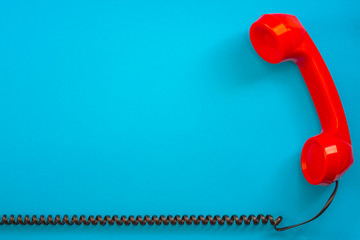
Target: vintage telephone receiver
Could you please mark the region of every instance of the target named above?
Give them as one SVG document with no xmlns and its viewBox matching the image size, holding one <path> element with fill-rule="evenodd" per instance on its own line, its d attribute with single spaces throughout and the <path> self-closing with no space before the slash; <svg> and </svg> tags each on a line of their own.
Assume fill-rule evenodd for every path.
<svg viewBox="0 0 360 240">
<path fill-rule="evenodd" d="M 306 83 L 315 105 L 322 127 L 322 133 L 307 140 L 303 148 L 301 158 L 301 165 L 304 176 L 309 183 L 316 185 L 328 185 L 339 179 L 353 163 L 353 157 L 350 136 L 346 119 L 341 102 L 334 83 L 325 63 L 315 45 L 304 28 L 295 16 L 284 14 L 265 14 L 252 25 L 250 31 L 250 39 L 257 53 L 266 61 L 274 64 L 286 61 L 292 61 L 297 64 Z"/>
<path fill-rule="evenodd" d="M 304 28 L 295 16 L 284 14 L 264 14 L 250 27 L 250 39 L 257 53 L 266 61 L 274 64 L 286 61 L 292 61 L 297 64 L 307 85 L 315 105 L 322 127 L 322 132 L 306 141 L 301 154 L 301 167 L 306 180 L 310 183 L 316 185 L 329 185 L 335 181 L 335 188 L 329 199 L 321 211 L 313 218 L 305 222 L 287 227 L 277 228 L 282 220 L 281 215 L 275 219 L 270 215 L 254 215 L 210 216 L 181 215 L 171 216 L 128 216 L 91 216 L 87 218 L 83 215 L 78 218 L 76 214 L 71 217 L 71 221 L 67 215 L 61 216 L 57 214 L 53 220 L 52 215 L 38 217 L 35 215 L 31 216 L 11 215 L 9 219 L 7 215 L 3 215 L 0 225 L 74 225 L 98 225 L 115 225 L 139 225 L 155 225 L 175 225 L 208 224 L 231 225 L 235 224 L 240 225 L 244 222 L 247 226 L 252 222 L 256 225 L 261 222 L 265 225 L 268 221 L 278 231 L 282 231 L 305 224 L 319 217 L 329 206 L 336 194 L 339 179 L 353 163 L 352 147 L 346 119 L 339 96 L 331 76 L 317 48 Z"/>
</svg>

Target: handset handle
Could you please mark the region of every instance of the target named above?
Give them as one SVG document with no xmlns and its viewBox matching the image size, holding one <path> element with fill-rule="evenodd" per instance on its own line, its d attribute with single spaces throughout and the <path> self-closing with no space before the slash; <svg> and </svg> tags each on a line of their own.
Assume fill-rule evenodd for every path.
<svg viewBox="0 0 360 240">
<path fill-rule="evenodd" d="M 307 181 L 312 184 L 319 185 L 328 185 L 340 178 L 353 163 L 353 157 L 350 136 L 346 119 L 340 99 L 334 83 L 325 63 L 318 50 L 303 26 L 295 16 L 286 14 L 265 14 L 258 19 L 250 28 L 250 39 L 257 53 L 265 60 L 273 64 L 291 60 L 297 64 L 303 76 L 316 108 L 322 127 L 322 132 L 306 141 L 303 148 L 301 158 L 301 164 L 303 173 Z"/>
<path fill-rule="evenodd" d="M 335 85 L 328 69 L 318 50 L 306 31 L 302 44 L 299 48 L 300 53 L 298 58 L 295 59 L 295 62 L 299 68 L 311 95 L 319 117 L 324 132 L 332 132 L 336 137 L 340 138 L 349 143 L 351 143 L 347 122 L 340 98 Z"/>
</svg>

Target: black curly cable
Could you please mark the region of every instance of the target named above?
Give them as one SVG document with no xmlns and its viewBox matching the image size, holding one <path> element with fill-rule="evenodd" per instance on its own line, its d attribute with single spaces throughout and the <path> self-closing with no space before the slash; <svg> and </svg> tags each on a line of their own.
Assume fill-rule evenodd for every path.
<svg viewBox="0 0 360 240">
<path fill-rule="evenodd" d="M 217 215 L 208 215 L 205 217 L 202 215 L 197 216 L 193 215 L 189 216 L 185 215 L 177 215 L 173 217 L 172 215 L 165 216 L 165 215 L 156 216 L 156 215 L 151 216 L 147 215 L 143 217 L 142 215 L 134 216 L 122 216 L 120 217 L 116 215 L 111 216 L 109 215 L 104 216 L 98 215 L 95 217 L 91 214 L 88 218 L 84 215 L 79 216 L 73 215 L 70 220 L 67 214 L 62 217 L 60 215 L 56 215 L 54 219 L 52 215 L 45 216 L 43 215 L 38 216 L 33 214 L 32 216 L 26 215 L 23 219 L 22 215 L 10 215 L 10 217 L 3 215 L 0 225 L 78 225 L 113 225 L 139 225 L 155 225 L 170 225 L 185 225 L 201 225 L 217 225 L 215 224 L 224 225 L 242 225 L 243 222 L 246 226 L 252 223 L 256 225 L 260 223 L 265 224 L 270 223 L 276 231 L 283 231 L 305 224 L 314 220 L 324 213 L 334 199 L 338 186 L 338 181 L 336 181 L 335 189 L 326 203 L 319 213 L 314 217 L 302 223 L 286 227 L 278 228 L 277 226 L 279 225 L 283 218 L 280 216 L 275 219 L 272 215 L 265 215 L 260 214 L 256 216 L 254 215 L 234 215 L 230 216 L 226 215 L 221 216 Z"/>
<path fill-rule="evenodd" d="M 95 217 L 91 215 L 87 217 L 84 215 L 79 216 L 74 215 L 70 218 L 66 215 L 63 216 L 57 215 L 53 219 L 52 215 L 36 217 L 36 215 L 30 216 L 26 214 L 24 218 L 20 215 L 15 216 L 11 214 L 9 220 L 7 215 L 3 215 L 0 225 L 75 225 L 105 225 L 107 224 L 112 225 L 116 224 L 117 225 L 147 225 L 162 225 L 177 225 L 175 224 L 184 225 L 190 225 L 192 224 L 197 225 L 201 224 L 206 225 L 208 224 L 213 225 L 217 224 L 222 225 L 226 224 L 231 225 L 235 224 L 239 225 L 243 224 L 248 225 L 252 222 L 257 226 L 260 222 L 266 225 L 269 221 L 272 226 L 278 225 L 281 221 L 282 217 L 278 217 L 274 220 L 273 216 L 260 214 L 256 216 L 252 215 L 247 216 L 243 215 L 239 216 L 233 215 L 230 217 L 226 215 L 222 216 L 217 215 L 213 216 L 209 215 L 205 217 L 202 215 L 197 216 L 193 215 L 189 216 L 185 215 L 182 216 L 178 215 L 174 216 L 170 215 L 166 216 L 162 215 L 158 217 L 157 215 L 150 216 L 128 216 L 130 217 L 123 216 L 119 217 L 116 215 L 111 216 L 107 215 L 103 217 L 100 214 Z"/>
</svg>

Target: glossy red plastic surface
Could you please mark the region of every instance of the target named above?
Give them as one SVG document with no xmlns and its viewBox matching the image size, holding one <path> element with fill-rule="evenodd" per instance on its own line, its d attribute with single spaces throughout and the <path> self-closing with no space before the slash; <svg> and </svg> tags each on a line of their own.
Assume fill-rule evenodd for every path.
<svg viewBox="0 0 360 240">
<path fill-rule="evenodd" d="M 340 178 L 353 163 L 353 156 L 350 136 L 346 119 L 340 99 L 334 83 L 325 63 L 315 45 L 306 31 L 299 21 L 295 16 L 286 14 L 265 14 L 258 19 L 250 28 L 250 39 L 257 53 L 265 60 L 274 64 L 286 61 L 292 61 L 296 63 L 300 70 L 308 88 L 316 108 L 322 127 L 322 133 L 307 140 L 303 148 L 301 158 L 301 165 L 304 176 L 309 183 L 316 185 L 328 185 Z"/>
</svg>

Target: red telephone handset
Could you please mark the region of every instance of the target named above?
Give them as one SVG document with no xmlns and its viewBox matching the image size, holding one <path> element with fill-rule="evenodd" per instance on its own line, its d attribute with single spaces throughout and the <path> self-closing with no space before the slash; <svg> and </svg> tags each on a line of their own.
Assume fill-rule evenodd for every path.
<svg viewBox="0 0 360 240">
<path fill-rule="evenodd" d="M 318 135 L 314 136 L 307 140 L 303 148 L 301 156 L 301 165 L 304 176 L 309 183 L 316 185 L 328 185 L 340 178 L 353 163 L 353 157 L 350 136 L 346 119 L 340 99 L 334 83 L 325 63 L 315 45 L 306 31 L 299 21 L 295 16 L 286 14 L 265 14 L 258 19 L 250 28 L 250 39 L 257 53 L 265 60 L 273 64 L 288 61 L 292 61 L 296 63 L 299 68 L 311 95 L 321 122 L 322 132 Z"/>
</svg>

